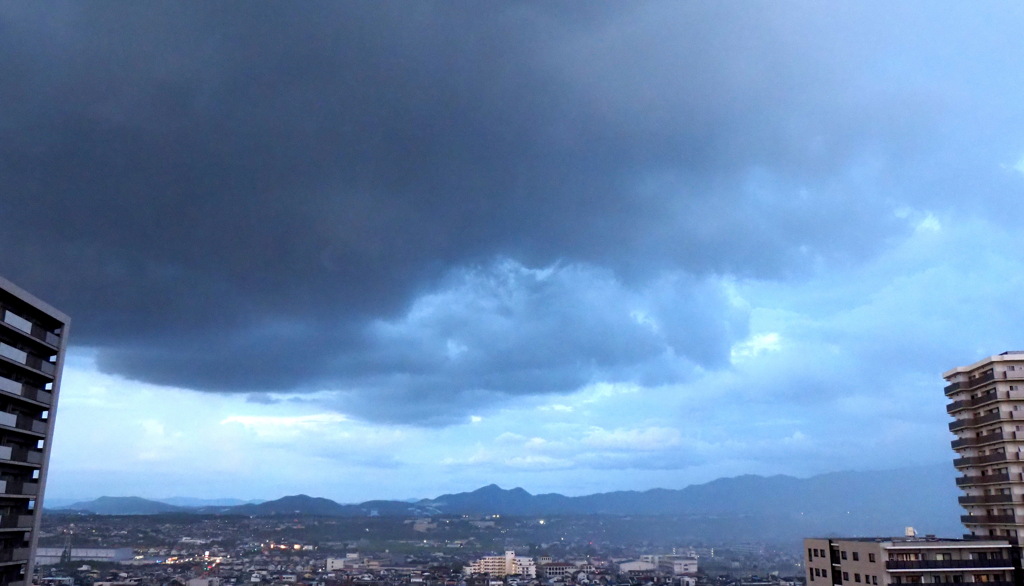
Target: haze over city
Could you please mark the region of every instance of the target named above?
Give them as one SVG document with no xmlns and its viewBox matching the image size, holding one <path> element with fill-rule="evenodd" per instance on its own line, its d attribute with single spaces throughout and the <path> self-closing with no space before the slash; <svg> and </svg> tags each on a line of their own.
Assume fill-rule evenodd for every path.
<svg viewBox="0 0 1024 586">
<path fill-rule="evenodd" d="M 575 495 L 624 489 L 674 488 L 739 474 L 813 474 L 936 464 L 951 460 L 941 372 L 1005 350 L 1023 349 L 1024 237 L 1020 215 L 1024 184 L 1024 6 L 1008 2 L 516 3 L 30 3 L 0 1 L 0 273 L 73 317 L 46 495 L 59 500 L 109 495 L 271 498 L 301 492 L 347 502 L 379 498 L 431 497 L 490 484 Z"/>
</svg>

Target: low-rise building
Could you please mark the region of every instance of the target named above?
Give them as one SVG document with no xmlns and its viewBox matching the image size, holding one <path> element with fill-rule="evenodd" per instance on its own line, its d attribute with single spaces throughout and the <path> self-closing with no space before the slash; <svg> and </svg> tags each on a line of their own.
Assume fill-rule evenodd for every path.
<svg viewBox="0 0 1024 586">
<path fill-rule="evenodd" d="M 661 556 L 657 562 L 659 570 L 663 573 L 675 576 L 690 575 L 696 575 L 698 568 L 698 560 L 694 558 L 671 555 L 667 556 Z"/>
</svg>

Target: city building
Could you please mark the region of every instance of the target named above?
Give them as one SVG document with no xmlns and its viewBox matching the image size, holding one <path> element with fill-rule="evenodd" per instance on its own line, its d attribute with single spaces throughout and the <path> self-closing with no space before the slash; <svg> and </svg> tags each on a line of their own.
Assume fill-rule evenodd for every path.
<svg viewBox="0 0 1024 586">
<path fill-rule="evenodd" d="M 689 575 L 695 575 L 698 570 L 698 559 L 674 555 L 666 555 L 659 558 L 657 563 L 660 572 L 674 576 Z"/>
<path fill-rule="evenodd" d="M 888 586 L 896 584 L 956 583 L 986 582 L 986 586 L 1012 586 L 1015 582 L 1014 546 L 1004 539 L 988 540 L 966 540 L 911 536 L 901 538 L 827 539 L 805 539 L 806 561 L 806 577 L 808 586 L 819 585 L 841 585 Z"/>
<path fill-rule="evenodd" d="M 532 558 L 516 556 L 514 551 L 509 550 L 505 552 L 504 556 L 486 556 L 466 566 L 465 573 L 470 574 L 488 574 L 492 577 L 502 577 L 510 575 L 519 575 L 536 578 L 536 566 Z"/>
<path fill-rule="evenodd" d="M 35 561 L 37 565 L 51 565 L 66 561 L 76 562 L 81 561 L 96 561 L 118 563 L 128 561 L 134 558 L 133 548 L 73 548 L 67 549 L 60 547 L 38 547 L 35 554 Z"/>
<path fill-rule="evenodd" d="M 953 463 L 962 474 L 956 481 L 965 494 L 958 499 L 966 511 L 961 519 L 970 535 L 977 537 L 1005 537 L 1016 543 L 1024 524 L 1024 463 L 1021 458 L 1024 447 L 1024 352 L 1004 352 L 967 366 L 954 368 L 942 375 L 948 381 L 944 392 L 951 401 L 946 410 L 955 418 L 948 427 L 957 437 L 951 444 L 957 455 Z"/>
<path fill-rule="evenodd" d="M 61 376 L 69 324 L 69 317 L 36 298 L 0 276 L 0 586 L 25 586 L 30 585 L 46 478 Z"/>
</svg>

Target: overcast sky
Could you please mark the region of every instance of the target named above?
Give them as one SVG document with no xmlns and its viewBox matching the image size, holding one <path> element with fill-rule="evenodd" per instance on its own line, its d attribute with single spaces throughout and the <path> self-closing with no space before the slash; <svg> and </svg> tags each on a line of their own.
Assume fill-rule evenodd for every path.
<svg viewBox="0 0 1024 586">
<path fill-rule="evenodd" d="M 0 9 L 0 273 L 73 316 L 71 347 L 58 413 L 48 496 L 71 499 L 110 495 L 272 498 L 301 492 L 343 501 L 433 496 L 489 484 L 576 495 L 618 489 L 675 488 L 741 473 L 799 475 L 936 463 L 951 459 L 941 372 L 1024 344 L 1024 6 L 1008 2 L 323 2 L 1 2 Z"/>
</svg>

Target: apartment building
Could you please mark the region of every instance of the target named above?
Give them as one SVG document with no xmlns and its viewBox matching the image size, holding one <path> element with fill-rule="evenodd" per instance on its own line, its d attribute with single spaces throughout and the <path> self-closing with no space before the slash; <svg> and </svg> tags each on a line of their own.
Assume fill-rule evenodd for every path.
<svg viewBox="0 0 1024 586">
<path fill-rule="evenodd" d="M 988 540 L 964 540 L 909 536 L 902 538 L 822 539 L 805 539 L 806 559 L 805 567 L 808 586 L 842 585 L 885 586 L 907 584 L 984 582 L 988 586 L 1013 586 L 1015 573 L 1014 547 L 1004 539 Z"/>
<path fill-rule="evenodd" d="M 955 481 L 965 494 L 958 499 L 966 511 L 961 519 L 971 537 L 1004 537 L 1016 543 L 1024 524 L 1024 462 L 1021 455 L 1024 450 L 1024 352 L 1016 351 L 989 357 L 970 365 L 952 369 L 943 374 L 947 382 L 945 393 L 950 400 L 946 410 L 955 418 L 948 427 L 957 437 L 951 444 L 957 455 L 953 464 L 963 474 Z"/>
<path fill-rule="evenodd" d="M 516 556 L 514 551 L 509 550 L 505 552 L 504 556 L 486 556 L 467 565 L 464 570 L 466 574 L 488 574 L 492 577 L 502 577 L 510 575 L 520 575 L 535 578 L 537 573 L 535 564 L 533 559 L 528 557 Z"/>
<path fill-rule="evenodd" d="M 0 276 L 0 586 L 27 586 L 31 580 L 53 430 L 54 413 L 56 409 L 69 324 L 68 317 Z"/>
</svg>

